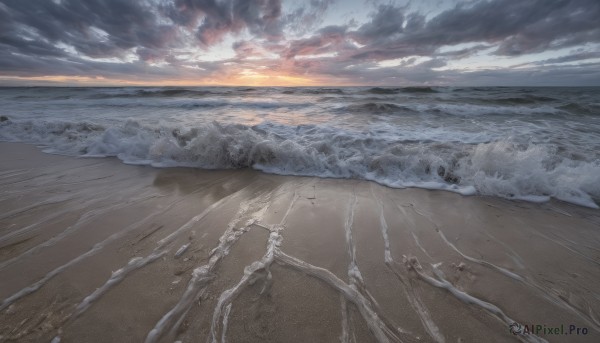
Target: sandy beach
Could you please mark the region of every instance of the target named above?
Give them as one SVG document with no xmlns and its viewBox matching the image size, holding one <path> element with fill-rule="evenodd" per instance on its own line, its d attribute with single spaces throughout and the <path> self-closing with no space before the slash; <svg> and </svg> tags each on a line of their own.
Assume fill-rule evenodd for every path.
<svg viewBox="0 0 600 343">
<path fill-rule="evenodd" d="M 34 146 L 0 142 L 0 341 L 5 342 L 339 342 L 503 342 L 507 341 L 594 342 L 600 341 L 600 211 L 555 201 L 540 204 L 419 189 L 392 189 L 368 181 L 270 175 L 251 170 L 207 170 L 126 165 L 115 159 L 78 158 L 44 154 Z M 513 335 L 509 326 L 514 323 L 544 330 Z"/>
<path fill-rule="evenodd" d="M 345 0 L 154 0 L 50 1 L 0 0 L 0 342 L 85 343 L 387 343 L 600 342 L 600 24 L 600 1 L 429 0 L 417 1 Z"/>
</svg>

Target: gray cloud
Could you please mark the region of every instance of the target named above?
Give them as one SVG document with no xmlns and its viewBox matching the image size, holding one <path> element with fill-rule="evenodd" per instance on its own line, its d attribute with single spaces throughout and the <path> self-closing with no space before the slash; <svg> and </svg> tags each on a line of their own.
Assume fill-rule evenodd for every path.
<svg viewBox="0 0 600 343">
<path fill-rule="evenodd" d="M 179 0 L 157 4 L 152 1 L 106 0 L 64 0 L 58 3 L 42 0 L 21 1 L 17 0 L 6 0 L 0 8 L 1 29 L 0 43 L 11 51 L 28 55 L 42 55 L 63 56 L 67 55 L 56 45 L 63 44 L 71 47 L 81 54 L 93 58 L 122 57 L 125 52 L 134 48 L 139 52 L 142 59 L 146 60 L 164 55 L 161 50 L 178 47 L 192 43 L 182 41 L 181 30 L 195 30 L 199 43 L 209 46 L 220 41 L 229 32 L 237 33 L 247 28 L 252 34 L 272 38 L 281 37 L 281 0 L 235 0 L 218 2 L 213 0 Z"/>
<path fill-rule="evenodd" d="M 577 45 L 583 42 L 600 42 L 600 26 L 597 18 L 600 18 L 600 2 L 593 0 L 533 0 L 529 1 L 507 0 L 497 0 L 493 1 L 483 1 L 468 5 L 459 4 L 453 9 L 443 12 L 399 40 L 414 45 L 437 47 L 447 45 L 475 42 L 500 43 L 495 54 L 504 55 L 517 55 Z"/>
<path fill-rule="evenodd" d="M 511 56 L 567 47 L 592 42 L 600 42 L 600 26 L 597 18 L 600 18 L 600 2 L 593 0 L 536 0 L 528 1 L 506 0 L 495 0 L 461 4 L 426 21 L 424 16 L 417 13 L 405 14 L 406 9 L 389 5 L 380 5 L 369 22 L 365 23 L 356 30 L 348 33 L 346 37 L 366 46 L 359 49 L 351 57 L 355 59 L 372 59 L 377 60 L 398 58 L 414 55 L 434 55 L 440 47 L 465 43 L 481 43 L 494 44 L 497 48 L 494 54 Z M 468 50 L 464 49 L 456 54 L 464 56 L 482 49 L 472 48 Z M 319 33 L 310 40 L 318 41 Z"/>
<path fill-rule="evenodd" d="M 583 60 L 592 59 L 600 59 L 600 51 L 589 51 L 587 52 L 582 52 L 566 56 L 555 58 L 548 59 L 536 62 L 538 64 L 544 64 L 563 63 Z"/>
<path fill-rule="evenodd" d="M 285 16 L 284 20 L 289 30 L 296 34 L 300 35 L 310 31 L 322 23 L 324 14 L 331 5 L 338 0 L 311 0 L 307 4 L 303 3 Z"/>
<path fill-rule="evenodd" d="M 176 32 L 175 27 L 161 24 L 157 15 L 149 3 L 137 1 L 113 0 L 109 1 L 93 0 L 88 1 L 64 0 L 59 3 L 35 0 L 30 1 L 8 0 L 4 2 L 6 15 L 11 19 L 7 27 L 3 32 L 0 42 L 10 50 L 19 53 L 27 53 L 34 44 L 52 46 L 55 55 L 66 55 L 58 52 L 60 43 L 71 47 L 79 53 L 93 58 L 120 57 L 129 49 L 136 48 L 154 49 L 166 47 L 176 42 Z"/>
<path fill-rule="evenodd" d="M 600 51 L 594 51 L 594 44 L 600 43 L 600 2 L 596 0 L 487 0 L 458 2 L 455 6 L 432 16 L 411 11 L 410 4 L 401 7 L 390 3 L 365 8 L 375 9 L 365 21 L 345 20 L 354 24 L 321 26 L 334 0 L 310 0 L 285 13 L 281 0 L 67 0 L 0 0 L 0 75 L 10 76 L 71 75 L 142 79 L 192 77 L 199 78 L 230 74 L 242 68 L 251 69 L 255 67 L 309 77 L 337 79 L 350 83 L 443 82 L 471 79 L 475 84 L 522 77 L 532 83 L 531 78 L 570 83 L 566 75 L 588 82 L 596 65 L 566 66 L 558 68 L 554 77 L 548 64 L 583 61 L 599 57 Z M 510 57 L 571 47 L 575 49 L 587 44 L 588 48 L 566 55 L 519 66 L 518 70 L 506 69 L 464 73 L 457 71 L 438 71 L 432 70 L 445 66 L 448 60 L 458 60 L 483 52 Z M 243 40 L 232 45 L 237 57 L 209 63 L 190 61 L 175 52 L 198 47 L 208 50 L 227 36 L 245 33 Z M 395 67 L 382 68 L 377 62 L 413 56 L 431 57 L 416 66 L 414 58 Z M 272 59 L 273 53 L 281 58 Z"/>
<path fill-rule="evenodd" d="M 404 15 L 402 9 L 389 5 L 380 5 L 377 11 L 373 16 L 371 21 L 363 25 L 356 31 L 352 35 L 353 39 L 362 44 L 369 44 L 389 41 L 395 39 L 399 34 L 403 33 Z"/>
<path fill-rule="evenodd" d="M 228 0 L 224 1 L 208 0 L 176 0 L 171 3 L 161 5 L 161 12 L 166 14 L 175 24 L 190 28 L 199 23 L 196 34 L 199 41 L 205 46 L 210 46 L 220 41 L 228 33 L 238 33 L 244 29 L 248 29 L 253 35 L 264 36 L 271 39 L 278 39 L 282 37 L 281 10 L 281 0 Z"/>
<path fill-rule="evenodd" d="M 286 58 L 292 58 L 296 56 L 321 54 L 331 52 L 338 52 L 341 50 L 340 45 L 345 42 L 346 31 L 346 27 L 336 26 L 329 26 L 319 30 L 316 35 L 309 38 L 296 40 L 290 42 L 288 48 L 283 51 L 282 55 Z"/>
</svg>

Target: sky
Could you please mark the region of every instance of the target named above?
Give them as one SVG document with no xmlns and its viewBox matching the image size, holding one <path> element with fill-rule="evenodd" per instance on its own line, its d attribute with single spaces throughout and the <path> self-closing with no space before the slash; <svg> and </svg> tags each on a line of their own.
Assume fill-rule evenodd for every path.
<svg viewBox="0 0 600 343">
<path fill-rule="evenodd" d="M 600 0 L 402 0 L 394 1 L 362 0 L 309 0 L 305 1 L 269 0 L 0 0 L 0 86 L 62 85 L 75 86 L 168 86 L 237 85 L 266 86 L 349 86 L 353 85 L 426 86 L 600 86 Z"/>
</svg>

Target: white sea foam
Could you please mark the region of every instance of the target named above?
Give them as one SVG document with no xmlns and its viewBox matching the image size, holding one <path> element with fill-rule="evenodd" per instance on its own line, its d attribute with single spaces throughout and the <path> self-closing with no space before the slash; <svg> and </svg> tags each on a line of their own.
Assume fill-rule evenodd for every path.
<svg viewBox="0 0 600 343">
<path fill-rule="evenodd" d="M 430 88 L 299 88 L 295 89 L 263 88 L 259 89 L 207 87 L 183 89 L 175 88 L 54 89 L 0 89 L 0 111 L 10 119 L 0 122 L 0 140 L 43 144 L 46 152 L 89 157 L 115 156 L 128 164 L 142 164 L 160 167 L 185 166 L 201 168 L 250 168 L 277 174 L 366 179 L 392 187 L 416 187 L 445 190 L 465 194 L 482 194 L 539 202 L 554 198 L 593 208 L 600 197 L 600 122 L 597 89 L 540 89 L 496 88 L 474 89 Z"/>
<path fill-rule="evenodd" d="M 366 179 L 395 188 L 413 187 L 447 190 L 467 195 L 474 194 L 492 195 L 531 201 L 548 201 L 551 197 L 576 204 L 596 208 L 594 199 L 600 199 L 600 159 L 580 156 L 557 144 L 528 142 L 517 138 L 507 138 L 488 142 L 434 141 L 424 139 L 423 133 L 408 138 L 406 132 L 393 134 L 337 128 L 325 125 L 286 125 L 267 122 L 253 126 L 212 123 L 191 127 L 154 127 L 130 120 L 120 124 L 106 127 L 85 122 L 15 121 L 4 122 L 0 128 L 0 140 L 21 141 L 47 145 L 45 152 L 93 157 L 116 156 L 125 163 L 150 165 L 158 167 L 185 166 L 203 168 L 250 168 L 277 174 Z"/>
</svg>

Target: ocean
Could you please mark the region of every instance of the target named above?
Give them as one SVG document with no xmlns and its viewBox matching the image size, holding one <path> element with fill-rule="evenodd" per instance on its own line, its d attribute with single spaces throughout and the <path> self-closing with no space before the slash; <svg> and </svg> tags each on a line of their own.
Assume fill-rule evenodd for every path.
<svg viewBox="0 0 600 343">
<path fill-rule="evenodd" d="M 86 157 L 117 157 L 125 163 L 161 167 L 190 167 L 208 169 L 250 168 L 274 174 L 363 179 L 396 188 L 414 187 L 445 190 L 468 195 L 487 195 L 538 202 L 554 199 L 594 208 L 600 203 L 600 88 L 432 87 L 296 87 L 251 88 L 247 87 L 145 87 L 89 88 L 30 87 L 26 88 L 0 88 L 0 141 L 34 143 L 48 153 Z"/>
</svg>

